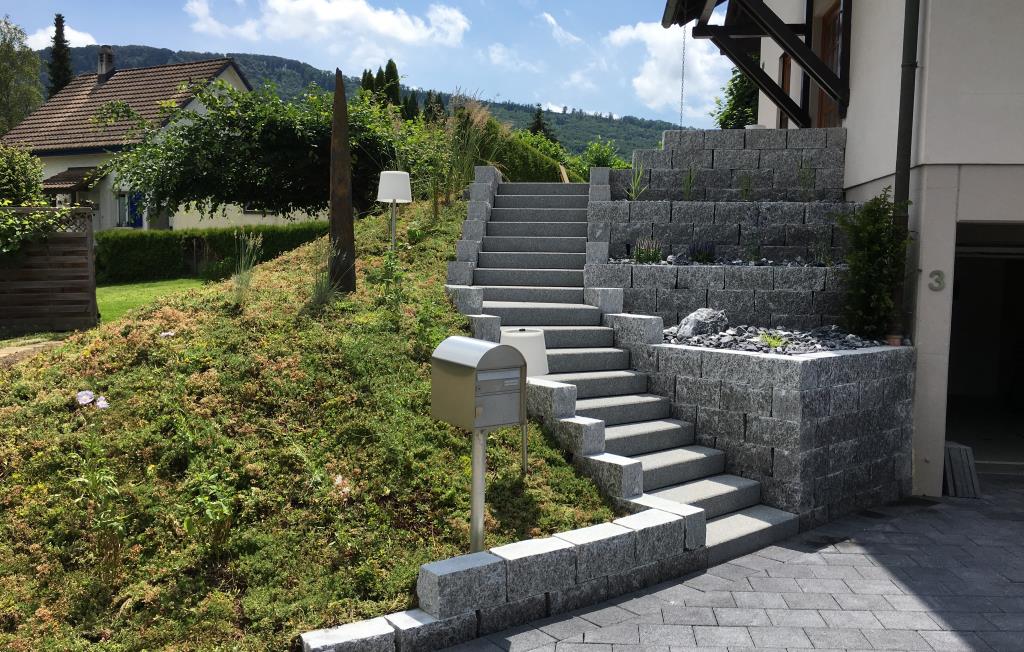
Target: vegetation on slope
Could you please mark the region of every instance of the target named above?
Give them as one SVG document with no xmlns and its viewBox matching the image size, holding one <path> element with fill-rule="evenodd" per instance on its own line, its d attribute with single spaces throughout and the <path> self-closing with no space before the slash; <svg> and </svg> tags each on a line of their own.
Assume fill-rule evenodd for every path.
<svg viewBox="0 0 1024 652">
<path fill-rule="evenodd" d="M 379 214 L 358 223 L 360 290 L 318 310 L 310 305 L 311 290 L 324 262 L 323 242 L 312 243 L 256 268 L 248 300 L 236 307 L 231 281 L 176 294 L 129 313 L 121 320 L 75 336 L 53 351 L 0 373 L 0 548 L 0 648 L 15 650 L 287 649 L 301 631 L 410 608 L 419 564 L 466 552 L 468 544 L 470 437 L 429 418 L 429 355 L 442 338 L 465 330 L 465 319 L 452 310 L 443 294 L 445 266 L 466 208 L 456 202 L 433 221 L 429 206 L 415 205 L 403 211 L 402 238 L 415 241 L 399 253 L 400 270 L 384 265 L 387 219 Z M 516 432 L 494 434 L 489 449 L 487 544 L 492 545 L 593 523 L 612 516 L 591 483 L 577 476 L 553 445 L 532 428 L 530 476 L 519 479 Z M 94 391 L 93 403 L 79 406 L 78 391 Z M 100 394 L 110 402 L 107 409 L 96 408 Z"/>
</svg>

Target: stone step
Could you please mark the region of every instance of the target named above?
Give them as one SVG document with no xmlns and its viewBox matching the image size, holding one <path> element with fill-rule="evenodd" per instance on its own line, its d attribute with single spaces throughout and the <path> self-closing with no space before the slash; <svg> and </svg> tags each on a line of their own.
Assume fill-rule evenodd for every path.
<svg viewBox="0 0 1024 652">
<path fill-rule="evenodd" d="M 765 505 L 757 505 L 707 521 L 706 543 L 709 557 L 708 562 L 709 566 L 719 564 L 755 551 L 798 533 L 799 527 L 797 516 Z"/>
<path fill-rule="evenodd" d="M 478 268 L 528 269 L 572 269 L 583 270 L 586 260 L 586 253 L 512 252 L 491 252 L 481 251 L 478 255 Z"/>
<path fill-rule="evenodd" d="M 597 307 L 581 304 L 483 301 L 483 314 L 495 315 L 501 318 L 502 324 L 523 326 L 544 325 L 600 325 L 602 312 Z"/>
<path fill-rule="evenodd" d="M 482 241 L 482 250 L 488 252 L 551 252 L 586 253 L 587 237 L 523 237 L 513 236 L 509 237 L 491 236 L 485 236 Z"/>
<path fill-rule="evenodd" d="M 493 207 L 499 209 L 508 208 L 587 208 L 589 195 L 505 195 L 499 194 L 494 197 L 494 203 Z"/>
<path fill-rule="evenodd" d="M 549 374 L 622 369 L 629 369 L 630 358 L 628 350 L 609 347 L 596 347 L 594 348 L 555 348 L 549 349 L 547 354 L 548 358 Z"/>
<path fill-rule="evenodd" d="M 497 195 L 589 195 L 589 183 L 558 183 L 524 182 L 522 183 L 504 183 L 498 185 Z"/>
<path fill-rule="evenodd" d="M 474 269 L 473 284 L 481 286 L 521 286 L 544 287 L 583 287 L 583 270 L 553 269 L 484 268 L 478 267 Z"/>
<path fill-rule="evenodd" d="M 584 220 L 577 222 L 486 222 L 486 236 L 512 237 L 587 237 L 588 225 Z"/>
<path fill-rule="evenodd" d="M 644 492 L 650 492 L 656 489 L 722 473 L 725 462 L 725 455 L 722 451 L 702 446 L 693 445 L 634 456 L 642 464 Z"/>
<path fill-rule="evenodd" d="M 577 399 L 595 397 L 645 393 L 647 389 L 647 374 L 626 370 L 612 370 L 608 371 L 584 372 L 561 374 L 553 374 L 545 377 L 549 380 L 575 385 L 577 389 Z"/>
<path fill-rule="evenodd" d="M 544 331 L 546 347 L 549 349 L 611 348 L 614 344 L 614 329 L 601 326 L 546 326 L 534 326 Z"/>
<path fill-rule="evenodd" d="M 667 398 L 652 394 L 632 394 L 628 395 L 578 399 L 576 403 L 576 415 L 603 420 L 607 426 L 628 423 L 661 419 L 668 417 L 670 413 L 670 402 Z"/>
<path fill-rule="evenodd" d="M 628 457 L 692 444 L 694 440 L 694 429 L 691 423 L 673 419 L 659 420 L 613 426 L 605 428 L 605 446 L 606 452 Z"/>
<path fill-rule="evenodd" d="M 565 287 L 511 286 L 483 286 L 483 300 L 488 301 L 526 302 L 567 303 L 582 303 L 584 298 L 583 288 Z"/>
<path fill-rule="evenodd" d="M 587 208 L 492 208 L 490 218 L 490 222 L 587 222 Z"/>
<path fill-rule="evenodd" d="M 756 481 L 733 475 L 723 474 L 668 487 L 649 492 L 658 497 L 704 509 L 708 519 L 744 509 L 760 503 L 760 484 Z"/>
</svg>

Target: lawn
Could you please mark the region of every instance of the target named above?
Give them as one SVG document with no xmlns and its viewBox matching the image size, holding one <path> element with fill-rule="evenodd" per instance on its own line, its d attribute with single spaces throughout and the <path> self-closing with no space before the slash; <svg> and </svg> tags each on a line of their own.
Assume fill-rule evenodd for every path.
<svg viewBox="0 0 1024 652">
<path fill-rule="evenodd" d="M 102 321 L 109 322 L 118 320 L 129 310 L 147 304 L 158 298 L 176 291 L 200 287 L 203 282 L 198 279 L 185 278 L 171 280 L 126 284 L 99 286 L 96 290 L 96 297 Z"/>
<path fill-rule="evenodd" d="M 445 336 L 466 332 L 467 320 L 452 309 L 442 288 L 466 206 L 458 202 L 432 221 L 428 207 L 414 205 L 403 211 L 400 236 L 417 240 L 398 253 L 398 267 L 385 265 L 387 218 L 373 215 L 357 223 L 359 291 L 320 308 L 310 299 L 327 250 L 320 240 L 255 268 L 251 288 L 239 305 L 231 280 L 168 295 L 90 331 L 72 335 L 56 349 L 0 372 L 0 647 L 2 650 L 286 650 L 301 632 L 413 607 L 418 565 L 468 550 L 470 437 L 429 417 L 429 357 Z M 491 546 L 607 520 L 613 514 L 591 482 L 579 476 L 549 438 L 531 426 L 529 476 L 519 477 L 517 432 L 495 432 L 489 444 L 487 544 Z M 109 409 L 76 403 L 80 389 L 107 397 Z"/>
</svg>

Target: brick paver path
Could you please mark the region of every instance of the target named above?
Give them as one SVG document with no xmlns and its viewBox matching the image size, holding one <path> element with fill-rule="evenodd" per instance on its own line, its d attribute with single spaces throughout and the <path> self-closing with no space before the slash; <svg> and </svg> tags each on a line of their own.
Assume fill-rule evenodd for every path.
<svg viewBox="0 0 1024 652">
<path fill-rule="evenodd" d="M 503 650 L 557 652 L 596 652 L 777 649 L 888 650 L 1024 650 L 1024 478 L 982 477 L 986 498 L 979 500 L 949 499 L 930 505 L 920 500 L 864 512 L 698 574 L 561 616 L 553 617 L 453 648 L 459 652 Z"/>
</svg>

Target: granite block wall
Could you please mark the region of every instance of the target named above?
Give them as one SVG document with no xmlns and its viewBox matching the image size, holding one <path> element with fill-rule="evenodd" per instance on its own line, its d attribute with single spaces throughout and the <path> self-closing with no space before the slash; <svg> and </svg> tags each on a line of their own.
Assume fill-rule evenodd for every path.
<svg viewBox="0 0 1024 652">
<path fill-rule="evenodd" d="M 911 492 L 911 457 L 914 350 L 909 347 L 874 347 L 869 349 L 790 356 L 714 350 L 672 345 L 653 345 L 656 370 L 650 372 L 657 382 L 651 384 L 672 400 L 674 417 L 694 422 L 696 443 L 725 451 L 727 472 L 761 482 L 763 503 L 800 515 L 801 530 L 822 524 L 850 512 L 903 497 Z"/>
<path fill-rule="evenodd" d="M 845 128 L 788 130 L 766 129 L 664 131 L 662 149 L 634 151 L 633 168 L 642 167 L 644 184 L 648 188 L 638 199 L 651 201 L 670 200 L 746 201 L 841 201 L 843 197 L 843 179 L 846 139 Z M 612 170 L 609 179 L 611 199 L 625 199 L 633 170 Z"/>
<path fill-rule="evenodd" d="M 779 261 L 800 259 L 814 261 L 841 261 L 845 254 L 845 238 L 837 223 L 837 216 L 856 210 L 861 204 L 849 202 L 716 202 L 694 201 L 590 201 L 588 208 L 588 237 L 591 242 L 609 242 L 609 255 L 613 258 L 629 257 L 639 238 L 655 238 L 662 246 L 664 255 L 687 254 L 691 243 L 712 245 L 717 258 L 752 260 L 763 258 Z"/>
<path fill-rule="evenodd" d="M 798 267 L 710 265 L 635 265 L 612 263 L 600 264 L 593 263 L 585 265 L 584 282 L 586 287 L 609 287 L 624 288 L 624 312 L 660 316 L 666 325 L 673 325 L 698 308 L 709 307 L 724 310 L 731 324 L 779 327 L 805 330 L 817 327 L 843 323 L 840 315 L 846 287 L 847 268 L 843 267 Z"/>
</svg>

